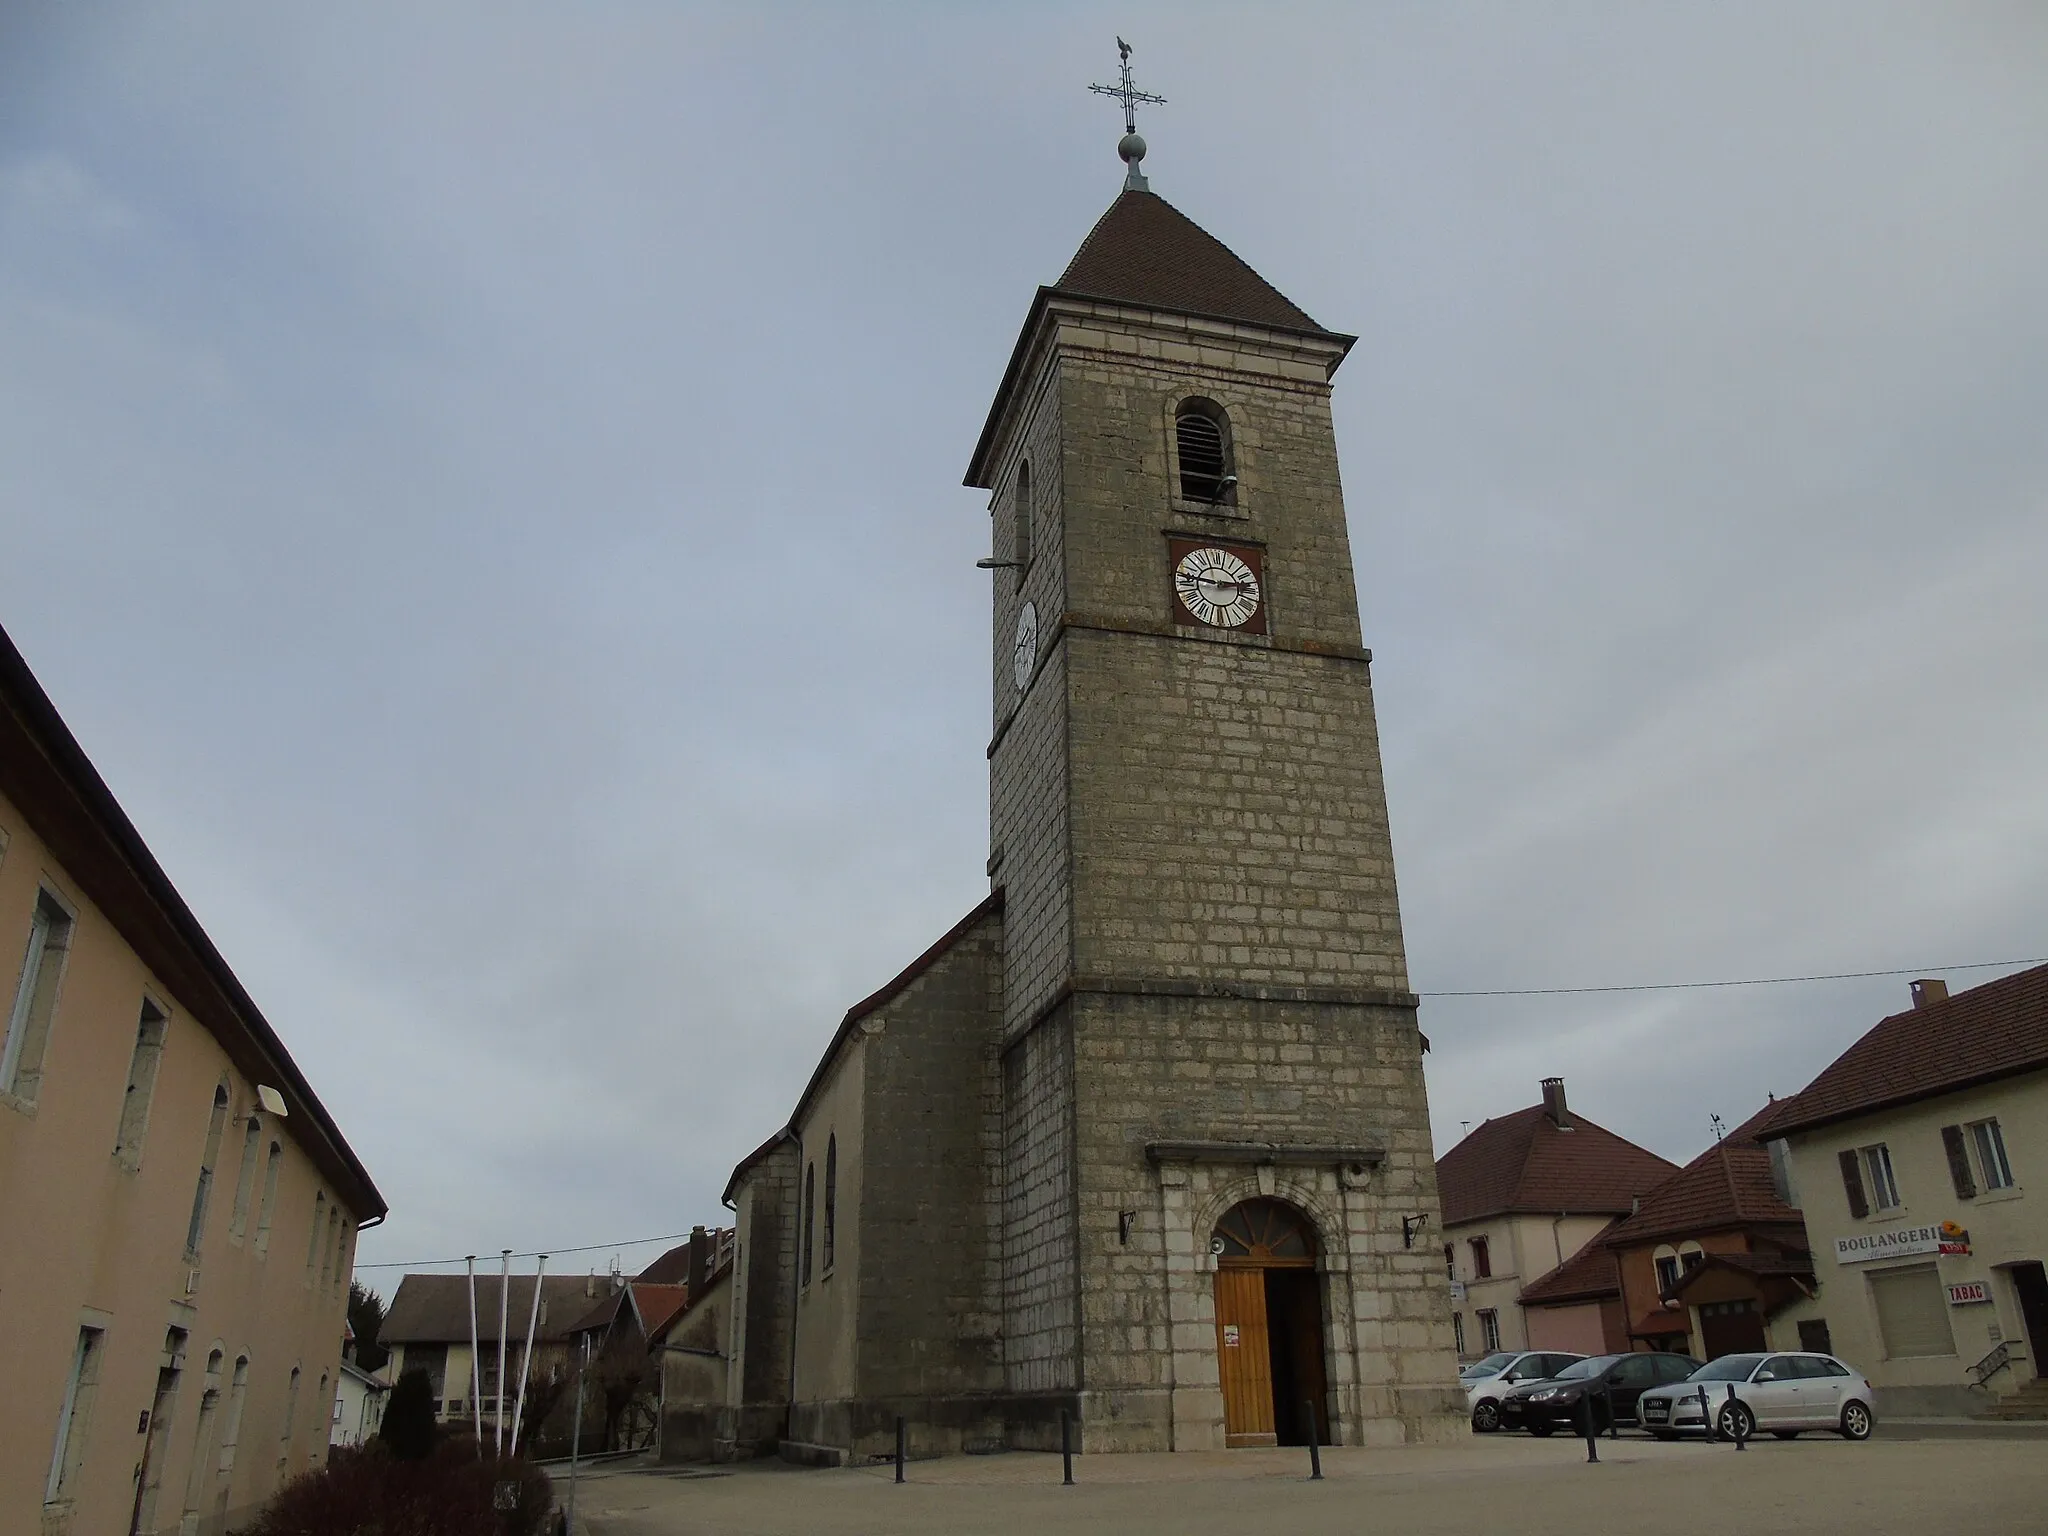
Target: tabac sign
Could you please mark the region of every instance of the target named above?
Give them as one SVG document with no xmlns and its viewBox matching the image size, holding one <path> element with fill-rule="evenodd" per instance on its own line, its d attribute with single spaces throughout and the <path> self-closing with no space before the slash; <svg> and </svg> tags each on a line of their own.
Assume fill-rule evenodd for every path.
<svg viewBox="0 0 2048 1536">
<path fill-rule="evenodd" d="M 1968 1232 L 1952 1220 L 1939 1223 L 1890 1229 L 1886 1231 L 1837 1238 L 1835 1244 L 1837 1264 L 1851 1264 L 1918 1255 L 1967 1255 L 1970 1251 Z"/>
</svg>

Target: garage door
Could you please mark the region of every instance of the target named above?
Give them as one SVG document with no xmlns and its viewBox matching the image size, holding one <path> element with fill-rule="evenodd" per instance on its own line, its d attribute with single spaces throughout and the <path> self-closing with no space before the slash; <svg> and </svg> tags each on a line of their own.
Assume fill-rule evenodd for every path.
<svg viewBox="0 0 2048 1536">
<path fill-rule="evenodd" d="M 1887 1359 L 1934 1356 L 1952 1356 L 1956 1353 L 1945 1294 L 1935 1266 L 1926 1265 L 1872 1273 L 1867 1278 Z"/>
</svg>

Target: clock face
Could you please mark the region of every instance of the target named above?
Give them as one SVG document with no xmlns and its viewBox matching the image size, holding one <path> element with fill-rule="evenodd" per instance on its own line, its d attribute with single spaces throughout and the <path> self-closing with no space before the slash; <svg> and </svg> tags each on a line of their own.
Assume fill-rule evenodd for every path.
<svg viewBox="0 0 2048 1536">
<path fill-rule="evenodd" d="M 1214 546 L 1196 546 L 1180 556 L 1174 567 L 1174 590 L 1180 604 L 1197 623 L 1217 628 L 1244 628 L 1259 612 L 1261 592 L 1258 576 L 1246 559 L 1233 551 Z"/>
<path fill-rule="evenodd" d="M 1019 616 L 1013 653 L 1013 676 L 1017 688 L 1021 691 L 1027 686 L 1035 666 L 1037 655 L 1038 622 L 1035 603 L 1026 602 Z"/>
</svg>

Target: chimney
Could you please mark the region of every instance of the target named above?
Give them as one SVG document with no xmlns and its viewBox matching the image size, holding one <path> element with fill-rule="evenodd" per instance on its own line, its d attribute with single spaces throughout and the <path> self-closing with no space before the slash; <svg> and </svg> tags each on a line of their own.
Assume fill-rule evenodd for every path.
<svg viewBox="0 0 2048 1536">
<path fill-rule="evenodd" d="M 586 1278 L 585 1294 L 586 1298 L 594 1298 L 596 1294 L 596 1282 L 594 1272 L 590 1272 Z"/>
<path fill-rule="evenodd" d="M 1541 1079 L 1544 1109 L 1546 1114 L 1561 1131 L 1574 1129 L 1566 1101 L 1564 1083 L 1560 1076 Z"/>
<path fill-rule="evenodd" d="M 701 1296 L 711 1267 L 711 1243 L 706 1227 L 699 1225 L 692 1228 L 689 1241 L 688 1272 L 687 1277 L 688 1297 L 693 1300 Z"/>
<path fill-rule="evenodd" d="M 1949 994 L 1945 979 L 1930 979 L 1911 980 L 1910 987 L 1914 1009 L 1920 1009 L 1947 1000 Z"/>
</svg>

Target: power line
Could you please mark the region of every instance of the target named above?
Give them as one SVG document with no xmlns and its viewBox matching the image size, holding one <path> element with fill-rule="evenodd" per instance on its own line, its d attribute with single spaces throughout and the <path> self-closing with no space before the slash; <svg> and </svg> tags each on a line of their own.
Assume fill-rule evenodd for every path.
<svg viewBox="0 0 2048 1536">
<path fill-rule="evenodd" d="M 644 1238 L 606 1242 L 575 1247 L 559 1248 L 511 1254 L 513 1259 L 552 1257 L 658 1243 L 672 1243 L 691 1237 L 690 1231 Z M 354 1265 L 355 1270 L 426 1267 L 465 1263 L 472 1255 L 463 1255 L 446 1258 L 386 1262 Z M 480 1254 L 472 1256 L 481 1259 L 496 1258 L 500 1255 Z"/>
<path fill-rule="evenodd" d="M 2048 958 L 1989 961 L 1953 965 L 1777 977 L 1612 985 L 1421 992 L 1422 998 L 1449 998 L 1577 995 L 1778 985 L 1841 980 L 1933 975 L 1942 972 L 2048 964 Z M 649 1237 L 512 1254 L 515 1259 L 550 1257 L 681 1241 L 692 1234 L 684 1232 Z M 443 1258 L 354 1265 L 356 1271 L 423 1268 L 464 1263 L 470 1255 Z"/>
<path fill-rule="evenodd" d="M 1777 977 L 1637 984 L 1421 992 L 1420 998 L 1444 998 L 1573 995 L 1757 986 L 1905 976 L 1923 977 L 1947 972 L 1989 968 L 2030 966 L 2048 963 L 2048 958 L 1990 961 L 1955 965 Z"/>
</svg>

